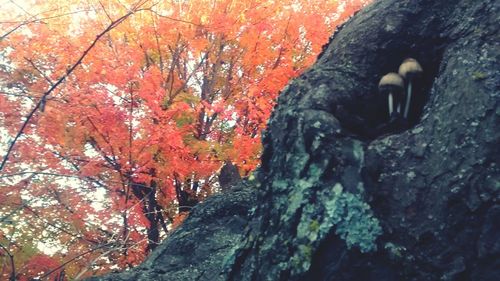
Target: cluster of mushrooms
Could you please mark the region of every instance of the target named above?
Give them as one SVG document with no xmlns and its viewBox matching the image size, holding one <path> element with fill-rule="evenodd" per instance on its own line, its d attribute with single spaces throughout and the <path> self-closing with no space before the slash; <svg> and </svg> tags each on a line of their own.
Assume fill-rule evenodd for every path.
<svg viewBox="0 0 500 281">
<path fill-rule="evenodd" d="M 412 58 L 406 58 L 399 67 L 398 73 L 391 72 L 383 76 L 380 81 L 378 87 L 381 94 L 388 95 L 389 115 L 391 118 L 394 112 L 401 115 L 401 107 L 404 100 L 405 104 L 403 116 L 406 120 L 408 117 L 412 91 L 412 83 L 423 71 L 421 66 L 418 61 Z M 404 95 L 405 85 L 406 81 L 406 100 Z"/>
</svg>

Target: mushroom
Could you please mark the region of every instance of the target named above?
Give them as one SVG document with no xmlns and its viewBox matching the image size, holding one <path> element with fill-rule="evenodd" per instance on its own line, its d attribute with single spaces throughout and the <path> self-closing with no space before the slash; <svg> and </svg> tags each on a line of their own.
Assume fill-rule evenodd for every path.
<svg viewBox="0 0 500 281">
<path fill-rule="evenodd" d="M 402 77 L 396 73 L 392 72 L 383 76 L 380 81 L 378 87 L 380 93 L 388 95 L 389 115 L 391 117 L 394 110 L 394 106 L 396 102 L 397 108 L 397 112 L 400 113 L 401 104 L 400 106 L 401 97 L 404 87 L 404 82 Z"/>
<path fill-rule="evenodd" d="M 408 118 L 409 109 L 410 105 L 412 90 L 412 84 L 413 80 L 423 72 L 422 68 L 418 61 L 412 58 L 407 58 L 401 64 L 398 71 L 399 75 L 403 77 L 408 83 L 407 93 L 404 114 L 404 118 Z"/>
</svg>

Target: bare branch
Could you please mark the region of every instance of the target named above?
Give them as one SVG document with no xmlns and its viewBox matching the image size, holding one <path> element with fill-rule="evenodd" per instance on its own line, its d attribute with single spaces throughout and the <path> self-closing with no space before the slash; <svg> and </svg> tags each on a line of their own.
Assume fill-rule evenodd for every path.
<svg viewBox="0 0 500 281">
<path fill-rule="evenodd" d="M 11 24 L 18 23 L 18 25 L 13 28 L 5 33 L 1 36 L 0 35 L 0 40 L 4 39 L 12 33 L 24 26 L 27 25 L 34 23 L 43 23 L 44 20 L 47 20 L 75 14 L 82 12 L 88 12 L 92 10 L 88 10 L 84 9 L 85 10 L 81 10 L 65 13 L 60 14 L 42 18 L 35 18 L 31 20 L 19 21 L 0 21 L 0 24 Z"/>
<path fill-rule="evenodd" d="M 55 173 L 50 172 L 28 171 L 24 171 L 26 172 L 21 172 L 10 174 L 6 174 L 0 175 L 0 179 L 4 178 L 15 177 L 26 175 L 31 175 L 38 176 L 36 175 L 47 176 L 62 177 L 79 179 L 82 180 L 87 180 L 93 183 L 97 180 L 86 176 L 84 177 L 76 175 L 70 175 Z M 149 188 L 149 186 L 144 184 L 134 183 L 134 185 Z M 119 183 L 121 184 L 123 182 L 119 181 L 107 180 L 107 182 L 112 183 Z"/>
<path fill-rule="evenodd" d="M 144 5 L 146 2 L 139 1 L 128 13 L 117 19 L 109 24 L 107 28 L 97 35 L 96 38 L 82 54 L 78 60 L 68 69 L 66 73 L 45 92 L 35 106 L 27 116 L 24 122 L 16 135 L 10 144 L 0 166 L 0 172 L 4 168 L 13 149 L 17 141 L 21 136 L 36 112 L 42 105 L 50 94 L 80 65 L 83 60 L 87 55 L 94 47 L 101 38 L 102 37 L 124 21 L 126 19 L 133 14 L 139 10 L 140 6 Z"/>
<path fill-rule="evenodd" d="M 57 267 L 49 271 L 40 277 L 38 278 L 41 280 L 42 280 L 53 273 L 60 269 L 65 267 L 68 264 L 88 254 L 93 252 L 107 247 L 114 248 L 117 246 L 113 243 L 107 243 L 105 244 L 104 244 L 86 251 L 80 254 L 79 254 L 63 263 Z"/>
<path fill-rule="evenodd" d="M 53 86 L 54 84 L 50 79 L 50 78 L 46 76 L 44 72 L 39 69 L 34 62 L 30 59 L 25 57 L 24 59 L 29 62 L 32 66 L 49 84 L 49 85 Z"/>
<path fill-rule="evenodd" d="M 155 14 L 159 17 L 167 19 L 178 22 L 180 22 L 193 25 L 196 26 L 201 26 L 203 25 L 199 24 L 193 22 L 180 19 L 167 16 L 161 14 L 156 11 L 153 11 L 151 8 L 150 11 Z"/>
<path fill-rule="evenodd" d="M 0 248 L 4 250 L 4 251 L 7 255 L 9 257 L 11 268 L 11 272 L 9 280 L 16 280 L 16 270 L 14 260 L 14 256 L 6 247 L 1 244 L 0 243 Z"/>
</svg>

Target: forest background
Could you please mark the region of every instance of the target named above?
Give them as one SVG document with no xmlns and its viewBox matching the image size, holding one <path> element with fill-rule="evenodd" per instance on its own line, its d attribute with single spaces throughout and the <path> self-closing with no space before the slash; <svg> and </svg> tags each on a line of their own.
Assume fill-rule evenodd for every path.
<svg viewBox="0 0 500 281">
<path fill-rule="evenodd" d="M 363 0 L 330 1 L 306 0 L 189 0 L 155 1 L 149 0 L 25 1 L 3 0 L 0 4 L 0 195 L 0 280 L 28 280 L 35 277 L 57 280 L 78 279 L 115 270 L 122 270 L 137 265 L 181 222 L 193 205 L 221 189 L 217 180 L 218 171 L 228 161 L 236 164 L 242 177 L 250 177 L 258 165 L 261 149 L 260 138 L 281 89 L 313 63 L 321 49 L 338 26 L 369 1 Z"/>
</svg>

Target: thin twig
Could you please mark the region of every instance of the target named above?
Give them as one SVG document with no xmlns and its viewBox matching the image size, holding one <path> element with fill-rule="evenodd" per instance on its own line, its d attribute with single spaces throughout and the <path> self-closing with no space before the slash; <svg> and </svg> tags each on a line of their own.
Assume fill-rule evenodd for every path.
<svg viewBox="0 0 500 281">
<path fill-rule="evenodd" d="M 47 17 L 43 18 L 36 18 L 32 20 L 18 21 L 7 22 L 5 21 L 1 21 L 0 24 L 9 24 L 18 23 L 18 25 L 13 28 L 5 33 L 1 36 L 0 37 L 0 41 L 4 39 L 12 33 L 19 29 L 20 28 L 26 25 L 39 22 L 43 23 L 44 20 L 47 20 L 65 16 L 76 14 L 82 12 L 89 12 L 92 10 L 77 10 L 79 11 L 75 11 L 61 14 Z"/>
<path fill-rule="evenodd" d="M 150 11 L 155 14 L 159 17 L 167 19 L 174 21 L 188 24 L 196 26 L 203 26 L 202 24 L 198 24 L 194 22 L 184 20 L 176 18 L 171 17 L 169 16 L 163 15 L 151 9 L 148 11 Z"/>
<path fill-rule="evenodd" d="M 68 264 L 72 262 L 77 259 L 81 258 L 83 256 L 98 250 L 109 246 L 113 246 L 113 243 L 108 243 L 104 244 L 95 248 L 93 248 L 82 253 L 66 261 L 60 265 L 49 271 L 43 275 L 38 278 L 41 280 L 42 280 L 53 273 L 60 269 L 65 267 Z"/>
<path fill-rule="evenodd" d="M 45 92 L 35 106 L 27 116 L 25 120 L 15 137 L 11 142 L 4 157 L 0 166 L 0 171 L 2 171 L 5 166 L 12 151 L 17 141 L 21 136 L 36 112 L 49 95 L 76 69 L 87 55 L 90 52 L 100 39 L 102 37 L 110 31 L 121 23 L 130 16 L 139 10 L 139 7 L 145 3 L 138 2 L 133 9 L 123 16 L 114 21 L 109 24 L 107 28 L 96 36 L 96 38 L 90 45 L 83 53 L 77 61 L 68 69 L 64 75 Z"/>
<path fill-rule="evenodd" d="M 54 84 L 50 78 L 46 76 L 44 72 L 38 68 L 34 62 L 31 59 L 24 57 L 25 60 L 29 62 L 32 67 L 49 83 L 49 85 L 53 86 Z"/>
<path fill-rule="evenodd" d="M 88 180 L 92 182 L 96 181 L 96 180 L 86 176 L 70 175 L 61 174 L 57 173 L 46 172 L 30 171 L 27 171 L 23 172 L 19 172 L 17 173 L 0 175 L 0 179 L 4 178 L 21 176 L 31 174 L 35 176 L 40 175 L 49 176 L 62 177 L 73 178 L 81 180 Z M 149 186 L 144 184 L 134 183 L 134 185 L 149 188 Z M 106 182 L 113 183 L 121 183 L 121 181 L 106 180 L 108 181 Z"/>
<path fill-rule="evenodd" d="M 13 280 L 12 281 L 16 280 L 16 270 L 14 260 L 14 256 L 6 247 L 1 244 L 0 243 L 0 248 L 2 248 L 9 258 L 10 262 L 11 270 L 11 272 L 9 280 Z"/>
</svg>

